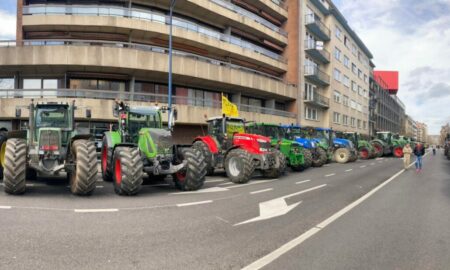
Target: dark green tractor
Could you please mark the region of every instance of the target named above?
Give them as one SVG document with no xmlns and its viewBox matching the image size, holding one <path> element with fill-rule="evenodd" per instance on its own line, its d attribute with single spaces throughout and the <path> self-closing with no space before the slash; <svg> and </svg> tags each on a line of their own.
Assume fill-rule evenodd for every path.
<svg viewBox="0 0 450 270">
<path fill-rule="evenodd" d="M 302 171 L 307 168 L 311 166 L 311 153 L 309 156 L 305 156 L 303 147 L 300 146 L 300 144 L 292 140 L 285 138 L 285 129 L 279 125 L 263 123 L 251 123 L 246 126 L 246 132 L 265 136 L 270 138 L 272 147 L 276 148 L 286 157 L 287 165 L 295 171 Z"/>
<path fill-rule="evenodd" d="M 14 131 L 6 133 L 7 140 L 2 145 L 0 152 L 0 162 L 3 168 L 3 176 L 4 192 L 15 195 L 24 193 L 26 189 L 26 180 L 33 180 L 38 177 L 57 176 L 61 171 L 65 171 L 70 184 L 71 193 L 78 195 L 90 195 L 96 187 L 97 171 L 97 159 L 95 146 L 92 135 L 85 129 L 75 128 L 74 114 L 76 109 L 75 104 L 62 104 L 52 103 L 36 104 L 32 103 L 27 107 L 30 111 L 28 130 Z M 21 109 L 16 109 L 16 116 L 20 117 Z M 90 110 L 85 117 L 90 117 Z"/>
<path fill-rule="evenodd" d="M 203 186 L 206 174 L 206 165 L 204 155 L 198 150 L 193 148 L 189 145 L 180 145 L 174 144 L 171 130 L 163 128 L 162 119 L 162 113 L 166 112 L 168 108 L 150 107 L 130 107 L 122 102 L 117 102 L 113 110 L 114 115 L 118 118 L 118 130 L 105 132 L 102 143 L 101 162 L 102 174 L 104 181 L 113 181 L 115 192 L 120 195 L 136 195 L 140 190 L 143 183 L 143 176 L 146 172 L 150 180 L 161 180 L 170 175 L 176 187 L 181 190 L 198 190 Z M 175 109 L 171 115 L 172 123 L 176 117 Z"/>
<path fill-rule="evenodd" d="M 376 132 L 376 138 L 370 142 L 375 149 L 377 157 L 388 155 L 393 155 L 399 158 L 403 157 L 403 148 L 406 144 L 406 142 L 400 139 L 400 136 L 391 132 Z"/>
<path fill-rule="evenodd" d="M 365 136 L 357 132 L 336 132 L 336 136 L 339 138 L 346 139 L 352 141 L 358 150 L 359 158 L 365 160 L 370 158 L 374 158 L 376 155 L 374 147 L 369 143 L 368 136 Z"/>
</svg>

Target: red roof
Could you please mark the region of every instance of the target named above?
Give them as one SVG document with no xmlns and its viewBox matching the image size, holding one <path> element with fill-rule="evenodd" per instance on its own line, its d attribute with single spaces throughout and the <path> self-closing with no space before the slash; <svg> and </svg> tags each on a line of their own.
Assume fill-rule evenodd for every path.
<svg viewBox="0 0 450 270">
<path fill-rule="evenodd" d="M 386 85 L 387 90 L 392 94 L 397 94 L 399 87 L 399 72 L 397 71 L 374 71 L 374 77 L 377 82 L 381 85 Z"/>
</svg>

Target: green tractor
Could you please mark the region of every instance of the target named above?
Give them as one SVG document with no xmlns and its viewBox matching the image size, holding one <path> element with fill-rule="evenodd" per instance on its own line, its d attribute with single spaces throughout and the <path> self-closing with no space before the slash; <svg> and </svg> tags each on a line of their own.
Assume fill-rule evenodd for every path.
<svg viewBox="0 0 450 270">
<path fill-rule="evenodd" d="M 247 132 L 251 133 L 265 136 L 271 138 L 271 145 L 275 148 L 277 148 L 285 155 L 288 166 L 292 168 L 295 171 L 302 171 L 307 168 L 311 166 L 312 162 L 312 157 L 310 152 L 305 153 L 304 149 L 297 142 L 285 138 L 285 130 L 282 126 L 273 124 L 259 123 L 251 123 L 246 126 Z"/>
<path fill-rule="evenodd" d="M 47 103 L 37 104 L 32 103 L 27 107 L 30 111 L 28 130 L 14 131 L 6 133 L 7 140 L 2 145 L 0 152 L 0 161 L 3 168 L 3 183 L 5 192 L 14 195 L 23 194 L 26 190 L 26 180 L 33 180 L 39 176 L 57 175 L 64 170 L 70 183 L 70 191 L 76 195 L 91 195 L 96 186 L 97 174 L 97 156 L 94 142 L 89 130 L 83 130 L 75 127 L 74 115 L 76 108 L 74 103 L 70 104 Z M 16 109 L 16 116 L 20 117 L 21 109 Z M 90 110 L 87 111 L 86 117 L 90 118 Z"/>
<path fill-rule="evenodd" d="M 171 130 L 162 128 L 162 114 L 169 109 L 156 107 L 130 107 L 122 102 L 116 102 L 113 112 L 114 116 L 118 118 L 118 130 L 105 132 L 102 143 L 101 162 L 102 176 L 104 180 L 113 182 L 115 192 L 119 195 L 136 195 L 142 187 L 144 173 L 148 174 L 150 180 L 162 180 L 171 175 L 175 186 L 179 189 L 184 191 L 200 189 L 204 184 L 206 173 L 206 164 L 203 154 L 189 145 L 174 145 Z M 170 116 L 174 121 L 176 117 L 176 110 Z"/>
<path fill-rule="evenodd" d="M 391 132 L 376 132 L 376 138 L 370 142 L 375 149 L 376 155 L 378 157 L 389 155 L 393 155 L 398 158 L 403 157 L 403 147 L 408 143 L 404 140 L 401 140 L 399 135 Z"/>
<path fill-rule="evenodd" d="M 361 134 L 357 132 L 336 132 L 336 136 L 339 138 L 346 139 L 352 141 L 353 143 L 357 148 L 359 154 L 359 158 L 365 160 L 370 158 L 374 158 L 376 155 L 374 147 L 369 142 L 368 138 Z"/>
</svg>

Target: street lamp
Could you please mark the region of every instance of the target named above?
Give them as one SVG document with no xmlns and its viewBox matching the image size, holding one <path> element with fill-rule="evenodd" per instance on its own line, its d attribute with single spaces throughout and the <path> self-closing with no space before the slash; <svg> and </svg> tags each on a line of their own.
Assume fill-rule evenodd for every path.
<svg viewBox="0 0 450 270">
<path fill-rule="evenodd" d="M 172 24 L 173 10 L 175 6 L 176 2 L 176 0 L 170 0 L 169 21 L 170 26 L 169 41 L 169 67 L 168 88 L 168 128 L 171 129 L 172 125 L 172 120 L 171 116 L 172 112 Z"/>
</svg>

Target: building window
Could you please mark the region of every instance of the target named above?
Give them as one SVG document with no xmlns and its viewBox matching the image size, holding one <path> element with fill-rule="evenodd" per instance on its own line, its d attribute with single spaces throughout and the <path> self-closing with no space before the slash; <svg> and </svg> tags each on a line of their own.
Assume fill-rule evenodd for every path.
<svg viewBox="0 0 450 270">
<path fill-rule="evenodd" d="M 352 99 L 350 102 L 351 107 L 352 109 L 356 109 L 357 107 L 357 105 L 355 104 L 357 104 L 355 100 Z"/>
<path fill-rule="evenodd" d="M 42 88 L 42 84 L 41 86 L 42 80 L 40 79 L 24 79 L 23 82 L 23 89 L 40 89 Z"/>
<path fill-rule="evenodd" d="M 350 62 L 349 58 L 345 55 L 344 56 L 344 66 L 348 68 L 350 68 Z"/>
<path fill-rule="evenodd" d="M 364 75 L 364 82 L 367 83 L 368 83 L 368 77 L 365 73 Z"/>
<path fill-rule="evenodd" d="M 336 26 L 335 29 L 335 35 L 340 41 L 341 39 L 341 34 L 342 32 L 340 28 Z"/>
<path fill-rule="evenodd" d="M 358 74 L 358 70 L 356 65 L 353 63 L 352 64 L 352 71 L 356 76 Z"/>
<path fill-rule="evenodd" d="M 361 121 L 359 118 L 357 121 L 357 128 L 360 129 L 361 129 Z"/>
<path fill-rule="evenodd" d="M 316 88 L 316 86 L 308 83 L 305 83 L 305 100 L 314 100 L 314 95 Z"/>
<path fill-rule="evenodd" d="M 352 81 L 351 85 L 352 83 L 352 90 L 355 92 L 357 92 L 357 86 L 356 82 Z"/>
<path fill-rule="evenodd" d="M 357 54 L 357 48 L 355 44 L 352 44 L 352 54 L 356 56 Z"/>
<path fill-rule="evenodd" d="M 313 120 L 317 121 L 319 118 L 318 119 L 318 114 L 317 110 L 309 107 L 305 107 L 305 119 L 309 120 Z"/>
<path fill-rule="evenodd" d="M 340 124 L 340 113 L 334 112 L 333 115 L 333 122 L 337 124 Z"/>
<path fill-rule="evenodd" d="M 334 69 L 334 78 L 335 80 L 340 82 L 341 80 L 341 73 L 338 69 Z"/>
<path fill-rule="evenodd" d="M 356 119 L 353 117 L 351 117 L 351 125 L 352 127 L 356 127 Z"/>
<path fill-rule="evenodd" d="M 361 86 L 358 86 L 358 93 L 359 95 L 363 95 L 363 90 Z"/>
<path fill-rule="evenodd" d="M 335 90 L 334 93 L 334 100 L 336 103 L 340 103 L 341 101 L 341 96 L 340 92 Z"/>
<path fill-rule="evenodd" d="M 334 51 L 335 59 L 338 59 L 336 60 L 341 61 L 341 52 L 336 46 Z"/>
<path fill-rule="evenodd" d="M 0 90 L 13 89 L 15 88 L 15 82 L 14 78 L 0 78 Z"/>
<path fill-rule="evenodd" d="M 344 75 L 343 82 L 343 83 L 348 89 L 350 86 L 350 81 L 349 77 Z"/>
<path fill-rule="evenodd" d="M 70 88 L 73 89 L 84 89 L 93 90 L 124 91 L 128 91 L 126 88 L 126 82 L 124 81 L 101 80 L 95 79 L 70 79 Z"/>
<path fill-rule="evenodd" d="M 344 44 L 348 49 L 349 47 L 349 40 L 345 34 L 344 39 Z"/>
<path fill-rule="evenodd" d="M 279 102 L 275 102 L 275 109 L 281 111 L 287 111 L 287 107 L 285 103 Z"/>
<path fill-rule="evenodd" d="M 347 115 L 343 115 L 343 125 L 348 126 L 348 116 Z"/>
<path fill-rule="evenodd" d="M 363 121 L 363 129 L 366 130 L 367 128 L 367 122 L 365 121 Z"/>
<path fill-rule="evenodd" d="M 358 71 L 358 77 L 361 79 L 363 79 L 363 74 L 361 70 L 359 68 Z"/>
<path fill-rule="evenodd" d="M 349 106 L 349 97 L 345 95 L 343 97 L 343 105 L 347 107 Z"/>
</svg>

